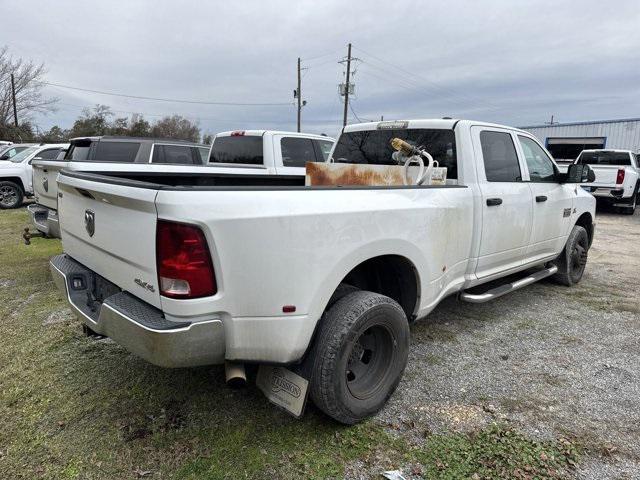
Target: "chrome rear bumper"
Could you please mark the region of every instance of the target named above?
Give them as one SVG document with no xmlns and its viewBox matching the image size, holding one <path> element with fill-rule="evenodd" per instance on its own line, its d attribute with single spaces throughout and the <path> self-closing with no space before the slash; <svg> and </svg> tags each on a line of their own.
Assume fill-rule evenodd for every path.
<svg viewBox="0 0 640 480">
<path fill-rule="evenodd" d="M 32 204 L 27 207 L 27 209 L 31 217 L 32 222 L 36 229 L 46 235 L 51 237 L 60 238 L 60 231 L 57 211 L 38 204 Z"/>
<path fill-rule="evenodd" d="M 223 322 L 218 319 L 195 322 L 176 322 L 165 319 L 161 311 L 111 284 L 67 255 L 63 254 L 51 258 L 50 268 L 55 284 L 65 296 L 72 311 L 92 330 L 99 334 L 107 336 L 130 351 L 151 363 L 165 367 L 185 367 L 202 365 L 219 364 L 224 362 L 225 344 Z M 87 300 L 95 287 L 97 277 L 104 286 L 103 292 L 107 292 L 107 296 L 100 302 Z"/>
</svg>

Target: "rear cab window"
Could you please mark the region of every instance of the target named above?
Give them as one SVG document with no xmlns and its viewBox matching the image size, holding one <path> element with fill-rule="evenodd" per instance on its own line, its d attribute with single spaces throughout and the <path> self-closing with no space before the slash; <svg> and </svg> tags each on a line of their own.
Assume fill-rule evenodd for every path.
<svg viewBox="0 0 640 480">
<path fill-rule="evenodd" d="M 140 143 L 134 142 L 101 141 L 100 141 L 97 144 L 93 154 L 93 160 L 107 162 L 130 163 L 134 162 L 140 147 Z"/>
<path fill-rule="evenodd" d="M 65 160 L 70 161 L 91 161 L 104 162 L 133 163 L 135 160 L 141 145 L 140 142 L 120 141 L 108 141 L 92 139 L 83 139 L 72 142 L 65 156 Z"/>
<path fill-rule="evenodd" d="M 391 158 L 394 151 L 390 144 L 391 139 L 398 137 L 414 146 L 423 148 L 431 154 L 441 167 L 447 167 L 447 179 L 457 179 L 457 159 L 455 137 L 453 130 L 447 129 L 416 129 L 393 128 L 387 129 L 345 132 L 340 135 L 332 155 L 333 161 L 337 163 L 349 163 L 383 165 L 399 165 Z"/>
<path fill-rule="evenodd" d="M 600 166 L 631 166 L 631 159 L 628 152 L 597 151 L 583 151 L 575 162 L 578 164 L 584 164 Z"/>
<path fill-rule="evenodd" d="M 217 136 L 212 145 L 209 163 L 241 164 L 256 165 L 263 165 L 264 161 L 263 148 L 263 139 L 262 135 L 236 135 L 232 134 L 231 136 Z"/>
</svg>

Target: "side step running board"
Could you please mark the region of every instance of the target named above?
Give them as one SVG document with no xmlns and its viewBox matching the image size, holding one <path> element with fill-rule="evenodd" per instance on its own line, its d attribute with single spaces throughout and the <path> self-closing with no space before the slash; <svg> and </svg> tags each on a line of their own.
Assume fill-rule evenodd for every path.
<svg viewBox="0 0 640 480">
<path fill-rule="evenodd" d="M 498 286 L 483 293 L 478 294 L 474 294 L 466 292 L 462 292 L 460 296 L 461 300 L 472 303 L 484 303 L 495 299 L 504 295 L 529 285 L 554 274 L 558 271 L 558 267 L 554 265 L 534 273 L 514 282 Z"/>
</svg>

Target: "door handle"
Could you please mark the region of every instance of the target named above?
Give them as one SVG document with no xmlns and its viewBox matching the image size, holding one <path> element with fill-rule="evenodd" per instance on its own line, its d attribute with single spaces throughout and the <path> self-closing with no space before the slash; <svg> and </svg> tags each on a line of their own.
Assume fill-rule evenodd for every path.
<svg viewBox="0 0 640 480">
<path fill-rule="evenodd" d="M 502 204 L 502 199 L 500 198 L 488 198 L 486 201 L 487 206 L 497 206 Z"/>
<path fill-rule="evenodd" d="M 547 196 L 541 195 L 540 196 L 536 196 L 536 202 L 538 202 L 538 203 L 547 201 Z"/>
</svg>

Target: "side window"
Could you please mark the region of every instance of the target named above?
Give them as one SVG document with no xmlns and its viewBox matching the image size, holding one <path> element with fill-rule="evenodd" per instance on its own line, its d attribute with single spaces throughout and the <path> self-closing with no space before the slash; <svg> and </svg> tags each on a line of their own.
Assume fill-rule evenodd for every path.
<svg viewBox="0 0 640 480">
<path fill-rule="evenodd" d="M 554 165 L 552 161 L 540 146 L 534 141 L 527 137 L 519 135 L 518 138 L 523 151 L 529 172 L 531 182 L 556 182 Z"/>
<path fill-rule="evenodd" d="M 281 148 L 283 165 L 289 167 L 304 167 L 307 162 L 315 162 L 316 158 L 313 143 L 311 139 L 295 137 L 285 137 L 281 139 Z"/>
<path fill-rule="evenodd" d="M 317 147 L 317 151 L 321 154 L 321 160 L 325 162 L 328 158 L 331 150 L 333 146 L 333 142 L 329 141 L 318 140 L 314 140 L 314 144 L 315 143 Z"/>
<path fill-rule="evenodd" d="M 188 145 L 165 145 L 155 144 L 152 159 L 152 163 L 183 164 L 191 165 L 196 163 L 200 164 L 200 160 L 193 157 L 192 147 Z"/>
<path fill-rule="evenodd" d="M 47 149 L 40 152 L 35 156 L 42 158 L 40 159 L 56 159 L 61 149 L 57 148 L 53 148 L 55 149 Z"/>
<path fill-rule="evenodd" d="M 522 181 L 522 178 L 516 150 L 510 133 L 491 131 L 482 131 L 480 134 L 480 141 L 482 149 L 486 177 L 489 182 L 517 182 Z"/>
</svg>

